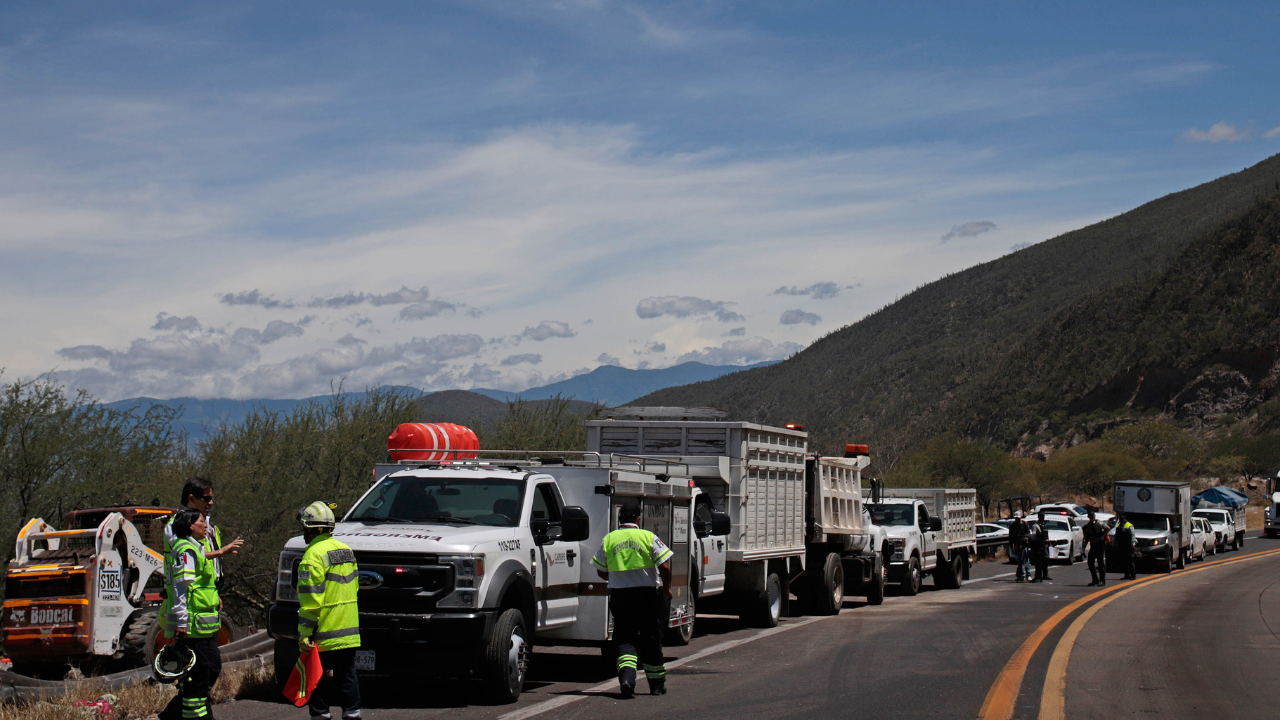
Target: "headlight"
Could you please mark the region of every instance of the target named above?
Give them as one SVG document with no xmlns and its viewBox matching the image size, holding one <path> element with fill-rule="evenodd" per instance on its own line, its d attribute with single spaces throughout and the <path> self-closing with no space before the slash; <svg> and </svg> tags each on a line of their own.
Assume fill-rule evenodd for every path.
<svg viewBox="0 0 1280 720">
<path fill-rule="evenodd" d="M 275 600 L 297 602 L 298 600 L 294 579 L 295 568 L 300 562 L 303 554 L 290 551 L 281 552 L 279 559 L 277 579 L 275 590 Z"/>
<path fill-rule="evenodd" d="M 485 571 L 484 554 L 469 554 L 467 555 L 446 555 L 438 557 L 441 565 L 452 565 L 454 572 L 454 591 L 437 602 L 437 607 L 462 608 L 476 608 L 480 602 L 480 589 Z"/>
</svg>

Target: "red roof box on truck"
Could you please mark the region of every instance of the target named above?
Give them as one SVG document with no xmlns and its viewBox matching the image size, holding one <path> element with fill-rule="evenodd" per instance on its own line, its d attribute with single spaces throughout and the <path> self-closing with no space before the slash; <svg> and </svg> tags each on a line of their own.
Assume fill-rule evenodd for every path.
<svg viewBox="0 0 1280 720">
<path fill-rule="evenodd" d="M 470 428 L 452 423 L 406 423 L 398 426 L 388 438 L 388 452 L 392 461 L 411 460 L 442 461 L 476 458 L 479 445 L 477 436 Z"/>
<path fill-rule="evenodd" d="M 869 455 L 869 446 L 865 444 L 847 444 L 845 450 L 844 457 L 849 458 L 856 457 L 862 455 Z"/>
</svg>

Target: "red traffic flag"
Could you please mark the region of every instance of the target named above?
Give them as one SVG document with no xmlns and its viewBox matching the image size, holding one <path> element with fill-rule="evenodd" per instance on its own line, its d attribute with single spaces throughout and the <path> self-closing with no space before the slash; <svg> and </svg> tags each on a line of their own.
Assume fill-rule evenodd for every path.
<svg viewBox="0 0 1280 720">
<path fill-rule="evenodd" d="M 318 646 L 312 646 L 311 650 L 307 653 L 300 655 L 283 691 L 285 698 L 297 707 L 301 707 L 307 703 L 320 680 L 323 672 Z"/>
</svg>

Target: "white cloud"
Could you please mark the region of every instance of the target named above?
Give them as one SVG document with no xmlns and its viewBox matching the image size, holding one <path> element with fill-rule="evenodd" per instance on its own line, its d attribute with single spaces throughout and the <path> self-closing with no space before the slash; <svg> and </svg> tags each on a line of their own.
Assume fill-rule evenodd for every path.
<svg viewBox="0 0 1280 720">
<path fill-rule="evenodd" d="M 542 321 L 535 327 L 526 327 L 520 337 L 540 342 L 553 338 L 569 338 L 578 335 L 567 323 L 558 321 Z"/>
<path fill-rule="evenodd" d="M 501 361 L 501 365 L 506 366 L 512 366 L 525 363 L 536 365 L 542 362 L 542 355 L 533 353 L 522 353 L 508 356 Z"/>
<path fill-rule="evenodd" d="M 338 295 L 315 297 L 305 305 L 312 308 L 344 308 L 367 303 L 374 306 L 395 305 L 414 303 L 424 303 L 429 297 L 428 287 L 423 287 L 418 290 L 411 290 L 403 285 L 400 290 L 385 294 L 373 294 L 353 291 Z"/>
<path fill-rule="evenodd" d="M 793 342 L 785 342 L 777 345 L 762 337 L 753 337 L 740 340 L 729 340 L 719 346 L 714 346 L 683 354 L 677 359 L 676 364 L 691 361 L 696 361 L 712 365 L 733 365 L 750 364 L 767 361 L 783 359 L 801 350 L 803 346 Z"/>
<path fill-rule="evenodd" d="M 942 236 L 940 242 L 945 243 L 957 237 L 972 237 L 996 229 L 996 223 L 989 221 L 972 221 L 959 225 L 953 226 L 950 231 Z"/>
<path fill-rule="evenodd" d="M 1271 129 L 1264 133 L 1263 137 L 1268 139 L 1280 136 L 1280 126 Z"/>
<path fill-rule="evenodd" d="M 1196 128 L 1192 128 L 1183 133 L 1182 140 L 1189 142 L 1206 142 L 1210 143 L 1231 142 L 1236 142 L 1247 139 L 1249 135 L 1249 131 L 1226 122 L 1217 122 L 1207 130 L 1200 130 Z"/>
<path fill-rule="evenodd" d="M 727 308 L 734 303 L 715 301 L 689 296 L 664 296 L 641 299 L 636 307 L 636 314 L 639 318 L 648 319 L 669 316 L 680 318 L 713 314 L 719 322 L 735 322 L 745 320 L 743 316 Z"/>
<path fill-rule="evenodd" d="M 836 297 L 843 288 L 838 283 L 829 281 L 816 283 L 807 287 L 802 288 L 795 286 L 784 286 L 779 288 L 771 294 L 775 295 L 804 296 L 810 296 L 816 299 L 830 299 Z"/>
<path fill-rule="evenodd" d="M 780 324 L 786 325 L 807 324 L 811 326 L 815 325 L 823 319 L 819 315 L 798 309 L 794 309 L 783 312 L 780 318 Z"/>
<path fill-rule="evenodd" d="M 430 300 L 425 302 L 421 302 L 406 306 L 399 311 L 398 316 L 400 320 L 419 320 L 436 317 L 446 312 L 451 313 L 457 309 L 456 305 L 438 300 Z"/>
<path fill-rule="evenodd" d="M 225 305 L 238 306 L 248 305 L 253 306 L 259 306 L 270 309 L 279 308 L 290 308 L 294 306 L 291 302 L 278 300 L 268 295 L 262 294 L 259 290 L 255 289 L 250 291 L 243 291 L 235 293 L 220 293 L 220 302 Z"/>
<path fill-rule="evenodd" d="M 738 327 L 730 330 L 721 336 L 745 336 L 746 332 L 746 327 Z"/>
<path fill-rule="evenodd" d="M 151 327 L 154 330 L 169 331 L 171 330 L 184 331 L 198 331 L 202 329 L 200 322 L 193 316 L 179 317 L 171 315 L 167 313 L 162 312 L 157 315 L 155 324 Z"/>
</svg>

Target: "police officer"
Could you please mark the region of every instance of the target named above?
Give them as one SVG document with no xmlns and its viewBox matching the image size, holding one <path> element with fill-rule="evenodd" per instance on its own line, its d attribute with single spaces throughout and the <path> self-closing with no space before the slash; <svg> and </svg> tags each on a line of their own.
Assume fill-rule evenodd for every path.
<svg viewBox="0 0 1280 720">
<path fill-rule="evenodd" d="M 1010 534 L 1010 549 L 1013 559 L 1017 566 L 1015 582 L 1024 582 L 1030 579 L 1030 569 L 1029 538 L 1030 528 L 1023 518 L 1021 511 L 1015 511 L 1013 521 L 1009 528 Z"/>
<path fill-rule="evenodd" d="M 1108 530 L 1107 526 L 1097 520 L 1094 511 L 1088 511 L 1088 523 L 1083 528 L 1083 534 L 1088 550 L 1088 564 L 1092 580 L 1089 586 L 1105 586 L 1106 575 L 1105 558 L 1105 553 Z"/>
<path fill-rule="evenodd" d="M 1045 522 L 1045 512 L 1039 511 L 1037 519 L 1038 521 L 1032 529 L 1030 536 L 1030 548 L 1035 567 L 1035 576 L 1032 582 L 1039 582 L 1051 580 L 1048 574 L 1048 556 L 1049 540 Z"/>
<path fill-rule="evenodd" d="M 317 500 L 298 512 L 298 519 L 304 528 L 304 538 L 308 544 L 299 567 L 296 587 L 300 605 L 298 616 L 299 649 L 305 654 L 318 644 L 325 673 L 308 703 L 311 719 L 331 720 L 329 700 L 336 700 L 341 707 L 344 720 L 361 718 L 361 700 L 354 655 L 361 644 L 357 601 L 358 571 L 355 555 L 349 547 L 331 536 L 336 522 L 332 505 Z"/>
<path fill-rule="evenodd" d="M 653 533 L 638 527 L 642 511 L 639 502 L 628 501 L 619 508 L 619 528 L 605 536 L 601 548 L 591 560 L 600 577 L 607 579 L 610 593 L 610 610 L 614 618 L 614 638 L 618 653 L 617 668 L 622 698 L 634 697 L 637 658 L 643 666 L 651 695 L 665 695 L 665 672 L 661 636 L 667 615 L 666 600 L 670 600 L 671 572 L 669 560 L 673 554 Z"/>
<path fill-rule="evenodd" d="M 194 653 L 196 661 L 191 671 L 178 682 L 178 695 L 160 715 L 163 720 L 177 717 L 180 706 L 183 720 L 193 720 L 213 717 L 208 693 L 221 673 L 221 657 L 215 640 L 220 627 L 220 602 L 213 563 L 205 556 L 202 545 L 208 534 L 208 525 L 199 511 L 187 508 L 177 512 L 172 523 L 175 539 L 166 561 L 166 597 L 161 610 L 166 622 L 165 635 L 175 642 L 184 644 Z"/>
<path fill-rule="evenodd" d="M 1117 514 L 1114 548 L 1124 573 L 1123 580 L 1129 580 L 1136 579 L 1136 565 L 1134 553 L 1136 542 L 1136 533 L 1134 527 L 1123 514 Z"/>
</svg>

